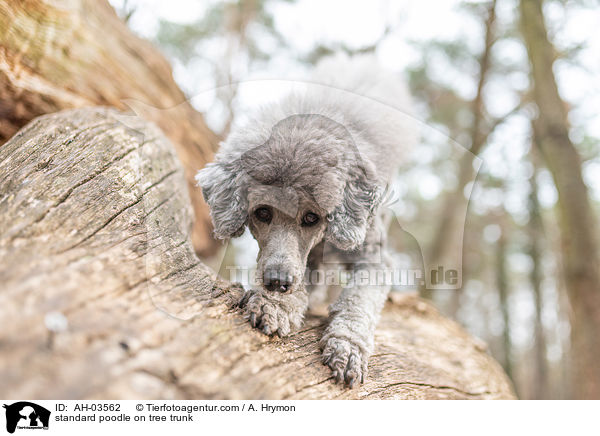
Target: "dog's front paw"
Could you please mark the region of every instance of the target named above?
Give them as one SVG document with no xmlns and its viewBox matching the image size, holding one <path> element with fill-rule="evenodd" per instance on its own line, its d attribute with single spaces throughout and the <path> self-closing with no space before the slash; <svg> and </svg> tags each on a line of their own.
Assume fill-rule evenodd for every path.
<svg viewBox="0 0 600 436">
<path fill-rule="evenodd" d="M 351 389 L 357 381 L 363 383 L 367 375 L 367 370 L 368 356 L 362 351 L 360 347 L 348 339 L 337 337 L 324 337 L 321 342 L 321 347 L 323 351 L 322 358 L 323 363 L 331 369 L 337 383 L 346 383 Z"/>
<path fill-rule="evenodd" d="M 302 304 L 298 304 L 298 299 L 291 295 L 283 295 L 275 294 L 271 296 L 262 291 L 257 291 L 251 290 L 246 293 L 238 305 L 244 309 L 249 321 L 252 326 L 259 329 L 264 333 L 268 335 L 272 335 L 276 334 L 281 337 L 287 336 L 292 330 L 301 327 L 303 316 Z"/>
</svg>

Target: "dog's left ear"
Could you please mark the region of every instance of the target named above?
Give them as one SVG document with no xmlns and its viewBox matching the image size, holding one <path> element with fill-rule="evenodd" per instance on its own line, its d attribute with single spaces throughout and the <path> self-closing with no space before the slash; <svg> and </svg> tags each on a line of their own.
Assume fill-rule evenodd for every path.
<svg viewBox="0 0 600 436">
<path fill-rule="evenodd" d="M 364 241 L 368 227 L 381 201 L 382 189 L 375 183 L 374 168 L 370 163 L 364 162 L 357 166 L 352 178 L 347 183 L 344 191 L 342 203 L 327 217 L 329 221 L 325 238 L 339 249 L 344 250 L 352 250 L 358 248 Z"/>
<path fill-rule="evenodd" d="M 244 231 L 248 216 L 247 212 L 248 208 L 247 197 L 244 188 L 247 184 L 243 182 L 244 174 L 239 166 L 239 162 L 225 163 L 216 162 L 207 164 L 204 169 L 200 170 L 195 177 L 198 184 L 202 189 L 203 195 L 210 208 L 211 217 L 213 222 L 215 238 L 224 239 L 240 236 Z"/>
</svg>

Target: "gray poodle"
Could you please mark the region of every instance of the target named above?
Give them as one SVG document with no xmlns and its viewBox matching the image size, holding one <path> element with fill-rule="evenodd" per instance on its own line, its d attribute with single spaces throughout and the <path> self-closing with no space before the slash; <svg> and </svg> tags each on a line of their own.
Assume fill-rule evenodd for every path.
<svg viewBox="0 0 600 436">
<path fill-rule="evenodd" d="M 308 271 L 342 265 L 361 279 L 344 288 L 336 302 L 330 306 L 330 321 L 320 342 L 324 363 L 330 367 L 336 380 L 352 387 L 357 380 L 363 382 L 366 376 L 368 359 L 374 348 L 374 331 L 390 286 L 374 279 L 376 272 L 389 268 L 385 251 L 385 233 L 389 213 L 381 204 L 386 189 L 415 138 L 408 94 L 399 78 L 380 69 L 372 57 L 331 57 L 318 64 L 310 83 L 304 83 L 304 89 L 262 109 L 249 121 L 235 128 L 221 146 L 215 160 L 198 173 L 197 181 L 210 208 L 216 237 L 222 239 L 240 236 L 247 225 L 259 246 L 257 265 L 258 289 L 248 291 L 241 302 L 251 324 L 269 335 L 285 336 L 301 326 L 313 286 L 305 280 Z"/>
</svg>

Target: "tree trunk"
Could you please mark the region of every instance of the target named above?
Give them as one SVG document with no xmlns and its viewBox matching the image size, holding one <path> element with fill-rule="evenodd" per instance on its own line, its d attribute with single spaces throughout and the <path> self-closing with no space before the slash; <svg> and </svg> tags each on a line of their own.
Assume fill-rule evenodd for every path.
<svg viewBox="0 0 600 436">
<path fill-rule="evenodd" d="M 386 398 L 513 398 L 512 387 L 498 364 L 484 351 L 485 345 L 466 334 L 455 322 L 443 318 L 433 307 L 413 296 L 402 296 L 387 304 L 376 337 L 376 350 L 370 361 L 368 382 L 351 391 L 334 384 L 329 370 L 321 362 L 317 344 L 326 319 L 310 315 L 303 329 L 284 339 L 270 338 L 253 329 L 235 308 L 243 290 L 220 279 L 197 259 L 187 237 L 191 216 L 183 171 L 159 129 L 136 118 L 112 110 L 91 108 L 64 111 L 36 118 L 0 149 L 0 396 L 7 398 L 269 398 L 273 399 Z"/>
<path fill-rule="evenodd" d="M 529 210 L 529 221 L 527 226 L 529 241 L 528 253 L 532 260 L 532 268 L 529 276 L 535 303 L 535 343 L 534 347 L 535 369 L 532 394 L 532 399 L 548 399 L 548 367 L 546 353 L 546 337 L 542 319 L 543 304 L 542 285 L 542 254 L 543 252 L 542 243 L 544 236 L 544 230 L 541 209 L 538 199 L 538 187 L 536 179 L 538 172 L 537 158 L 536 153 L 532 150 L 532 155 L 531 159 L 534 170 L 530 179 Z"/>
<path fill-rule="evenodd" d="M 508 234 L 508 230 L 504 216 L 500 216 L 500 223 L 501 233 L 496 246 L 496 263 L 495 268 L 496 282 L 499 294 L 500 305 L 504 326 L 502 339 L 503 343 L 503 367 L 507 374 L 511 379 L 514 377 L 512 363 L 512 354 L 513 347 L 512 345 L 509 303 L 510 291 L 509 277 L 507 269 L 507 243 L 509 239 Z"/>
<path fill-rule="evenodd" d="M 559 218 L 563 251 L 562 259 L 566 285 L 572 309 L 571 320 L 572 343 L 571 354 L 574 361 L 574 376 L 573 393 L 576 398 L 589 398 L 600 399 L 600 306 L 600 282 L 596 224 L 581 173 L 581 162 L 577 151 L 568 136 L 569 130 L 566 106 L 560 97 L 553 71 L 554 49 L 548 38 L 545 26 L 541 0 L 521 0 L 521 30 L 528 51 L 533 79 L 534 98 L 540 112 L 534 123 L 535 140 L 552 175 L 559 195 Z"/>
<path fill-rule="evenodd" d="M 496 0 L 492 0 L 488 8 L 485 24 L 485 35 L 484 48 L 479 59 L 477 90 L 476 94 L 471 103 L 471 112 L 473 116 L 473 120 L 470 131 L 471 144 L 469 150 L 464 152 L 459 161 L 458 181 L 455 189 L 446 193 L 440 213 L 439 223 L 427 251 L 427 259 L 426 272 L 435 269 L 441 265 L 446 269 L 462 270 L 464 231 L 469 198 L 465 197 L 465 190 L 468 184 L 474 181 L 476 174 L 474 167 L 475 160 L 486 143 L 488 137 L 491 132 L 484 132 L 484 88 L 491 68 L 491 52 L 495 41 L 496 11 Z M 459 290 L 453 293 L 454 302 L 450 306 L 458 307 Z M 431 292 L 424 291 L 423 296 L 429 296 Z"/>
<path fill-rule="evenodd" d="M 171 141 L 184 167 L 188 188 L 194 186 L 194 174 L 212 159 L 218 139 L 207 127 L 201 114 L 194 110 L 173 80 L 170 67 L 161 54 L 149 43 L 132 34 L 105 0 L 77 0 L 64 3 L 64 8 L 59 7 L 57 2 L 9 0 L 0 3 L 0 145 L 12 136 L 18 129 L 37 116 L 63 109 L 86 106 L 107 105 L 122 109 L 131 108 L 139 115 L 156 123 Z M 207 208 L 198 189 L 190 189 L 195 218 L 192 236 L 194 246 L 199 254 L 208 255 L 214 253 L 218 245 L 210 235 L 212 229 Z"/>
</svg>

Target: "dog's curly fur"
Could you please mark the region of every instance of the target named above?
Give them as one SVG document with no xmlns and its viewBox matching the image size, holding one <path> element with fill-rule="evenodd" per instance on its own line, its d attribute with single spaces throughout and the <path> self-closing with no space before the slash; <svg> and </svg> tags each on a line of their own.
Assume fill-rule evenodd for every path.
<svg viewBox="0 0 600 436">
<path fill-rule="evenodd" d="M 279 102 L 264 107 L 244 125 L 235 127 L 218 152 L 215 161 L 198 173 L 197 180 L 210 207 L 216 238 L 229 238 L 241 235 L 247 225 L 259 243 L 258 277 L 274 268 L 292 278 L 286 292 L 269 291 L 265 286 L 248 292 L 242 303 L 251 323 L 269 334 L 285 335 L 300 325 L 308 304 L 307 290 L 302 281 L 307 264 L 313 269 L 323 263 L 323 253 L 328 252 L 355 271 L 373 270 L 385 266 L 385 211 L 379 207 L 384 191 L 416 137 L 408 94 L 399 78 L 378 68 L 372 56 L 330 58 L 320 63 L 304 93 L 293 93 Z M 389 289 L 381 284 L 356 284 L 343 290 L 338 300 L 330 308 L 330 322 L 321 341 L 324 362 L 332 369 L 337 380 L 352 386 L 357 380 L 363 381 L 366 374 L 368 358 L 372 351 L 374 330 Z M 268 207 L 272 215 L 267 223 L 257 221 L 254 215 L 260 207 Z M 307 210 L 319 217 L 318 223 L 310 227 L 302 223 Z"/>
</svg>

